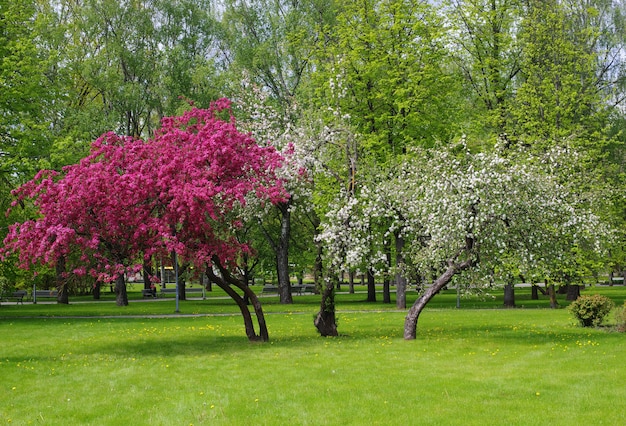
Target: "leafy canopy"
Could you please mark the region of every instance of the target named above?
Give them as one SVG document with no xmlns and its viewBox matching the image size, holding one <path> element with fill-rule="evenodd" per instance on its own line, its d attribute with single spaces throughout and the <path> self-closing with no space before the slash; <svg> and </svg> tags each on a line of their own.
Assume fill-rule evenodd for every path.
<svg viewBox="0 0 626 426">
<path fill-rule="evenodd" d="M 241 226 L 240 209 L 251 195 L 267 202 L 283 202 L 288 196 L 275 173 L 282 163 L 282 156 L 271 147 L 261 147 L 249 136 L 238 131 L 230 110 L 230 101 L 223 99 L 214 103 L 210 109 L 193 109 L 178 117 L 166 117 L 153 138 L 147 141 L 107 133 L 93 143 L 91 154 L 76 164 L 64 168 L 62 173 L 42 171 L 33 179 L 14 192 L 18 202 L 32 202 L 41 216 L 12 225 L 0 255 L 19 252 L 20 267 L 28 268 L 37 263 L 54 265 L 61 259 L 72 260 L 76 274 L 88 272 L 102 280 L 110 280 L 125 271 L 140 269 L 144 259 L 156 254 L 166 255 L 174 251 L 193 263 L 204 265 L 217 258 L 222 264 L 232 264 L 248 246 L 232 237 L 232 229 Z"/>
</svg>

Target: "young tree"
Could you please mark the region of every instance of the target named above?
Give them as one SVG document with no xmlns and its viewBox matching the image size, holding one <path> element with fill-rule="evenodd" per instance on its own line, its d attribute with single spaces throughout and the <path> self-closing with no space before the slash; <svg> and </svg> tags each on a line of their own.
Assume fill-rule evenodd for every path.
<svg viewBox="0 0 626 426">
<path fill-rule="evenodd" d="M 528 160 L 506 158 L 499 154 L 475 154 L 442 150 L 420 154 L 410 161 L 396 185 L 399 202 L 406 206 L 404 211 L 413 233 L 412 240 L 420 242 L 411 246 L 409 257 L 419 271 L 434 270 L 438 272 L 433 284 L 422 294 L 410 309 L 405 322 L 404 339 L 415 339 L 418 317 L 430 299 L 458 274 L 467 270 L 482 271 L 485 277 L 500 266 L 512 261 L 522 270 L 531 271 L 547 266 L 547 258 L 552 271 L 572 243 L 598 242 L 603 230 L 598 218 L 589 212 L 578 197 L 559 184 L 558 179 L 544 171 L 545 165 L 534 165 Z"/>
</svg>

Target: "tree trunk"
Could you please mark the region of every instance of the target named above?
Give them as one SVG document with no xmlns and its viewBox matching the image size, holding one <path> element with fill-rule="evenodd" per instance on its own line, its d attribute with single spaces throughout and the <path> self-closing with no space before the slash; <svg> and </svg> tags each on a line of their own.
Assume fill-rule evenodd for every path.
<svg viewBox="0 0 626 426">
<path fill-rule="evenodd" d="M 206 273 L 208 278 L 214 282 L 228 294 L 238 305 L 244 319 L 244 323 L 247 337 L 251 341 L 261 341 L 265 342 L 269 341 L 269 336 L 267 326 L 261 304 L 255 293 L 244 283 L 234 277 L 220 264 L 219 260 L 215 256 L 213 261 L 221 273 L 221 277 L 216 275 L 211 267 L 207 267 Z M 255 311 L 259 328 L 259 335 L 256 334 L 252 317 L 245 299 L 249 300 Z M 230 286 L 233 285 L 243 291 L 245 297 L 242 297 Z"/>
<path fill-rule="evenodd" d="M 354 289 L 355 273 L 354 271 L 350 271 L 349 274 L 349 294 L 354 294 L 355 290 Z"/>
<path fill-rule="evenodd" d="M 509 308 L 514 308 L 515 306 L 515 296 L 514 285 L 510 283 L 509 283 L 504 286 L 504 307 Z"/>
<path fill-rule="evenodd" d="M 244 322 L 245 332 L 250 341 L 258 341 L 262 339 L 256 334 L 252 317 L 247 305 L 241 296 L 235 291 L 224 281 L 214 275 L 212 271 L 207 270 L 207 274 L 209 274 L 211 280 L 217 284 L 221 288 L 236 302 L 242 314 Z"/>
<path fill-rule="evenodd" d="M 443 274 L 438 277 L 430 288 L 427 288 L 423 295 L 418 298 L 409 310 L 405 320 L 404 331 L 404 340 L 412 340 L 416 339 L 417 324 L 418 322 L 419 316 L 429 301 L 442 289 L 450 282 L 454 275 L 468 268 L 472 265 L 472 261 L 467 260 L 459 264 L 455 263 L 452 259 L 448 263 L 448 267 Z"/>
<path fill-rule="evenodd" d="M 101 292 L 101 283 L 98 281 L 94 283 L 93 288 L 93 299 L 96 300 L 100 300 Z"/>
<path fill-rule="evenodd" d="M 291 200 L 285 203 L 281 203 L 277 206 L 281 214 L 281 219 L 280 234 L 276 250 L 277 272 L 279 292 L 280 292 L 280 304 L 292 304 L 293 300 L 291 292 L 290 276 L 289 271 L 289 245 L 291 225 L 290 224 L 290 210 Z"/>
<path fill-rule="evenodd" d="M 57 262 L 56 267 L 56 277 L 57 299 L 57 303 L 62 304 L 69 304 L 69 298 L 67 286 L 66 284 L 67 282 L 65 275 L 65 271 L 66 267 L 64 257 L 60 257 Z"/>
<path fill-rule="evenodd" d="M 334 298 L 335 294 L 335 284 L 331 279 L 327 279 L 323 288 L 320 309 L 314 320 L 314 324 L 322 337 L 331 337 L 338 336 L 335 311 L 335 302 Z"/>
<path fill-rule="evenodd" d="M 123 272 L 117 276 L 115 283 L 114 291 L 116 296 L 116 302 L 117 306 L 126 306 L 129 304 L 128 299 L 125 278 Z"/>
<path fill-rule="evenodd" d="M 556 290 L 554 284 L 549 284 L 548 287 L 548 292 L 550 300 L 550 306 L 553 310 L 554 309 L 558 308 L 558 305 L 556 297 Z"/>
<path fill-rule="evenodd" d="M 397 231 L 395 236 L 396 254 L 396 264 L 397 270 L 395 278 L 396 294 L 396 309 L 406 309 L 406 290 L 407 282 L 406 278 L 402 272 L 405 264 L 403 253 L 405 242 L 404 238 Z"/>
<path fill-rule="evenodd" d="M 577 300 L 580 295 L 580 285 L 569 284 L 567 287 L 567 293 L 566 300 L 569 301 L 573 301 Z"/>
<path fill-rule="evenodd" d="M 145 261 L 143 267 L 144 290 L 148 290 L 151 289 L 153 271 L 151 262 L 147 261 Z"/>
<path fill-rule="evenodd" d="M 388 272 L 384 277 L 383 284 L 383 304 L 391 304 L 391 296 L 390 292 L 391 282 L 391 276 Z M 392 259 L 391 246 L 389 241 L 385 240 L 384 245 L 386 265 L 387 270 L 390 270 L 392 265 Z"/>
<path fill-rule="evenodd" d="M 532 284 L 531 287 L 531 300 L 537 300 L 539 299 L 538 294 L 538 286 L 534 284 Z"/>
<path fill-rule="evenodd" d="M 366 301 L 369 302 L 376 302 L 375 280 L 374 272 L 370 267 L 367 272 L 367 297 Z"/>
</svg>

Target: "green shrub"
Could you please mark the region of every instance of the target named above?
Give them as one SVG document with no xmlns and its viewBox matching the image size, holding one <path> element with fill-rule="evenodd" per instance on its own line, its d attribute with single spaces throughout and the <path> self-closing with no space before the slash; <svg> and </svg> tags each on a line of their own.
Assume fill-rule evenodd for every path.
<svg viewBox="0 0 626 426">
<path fill-rule="evenodd" d="M 616 329 L 620 332 L 626 332 L 626 303 L 625 301 L 623 306 L 618 307 L 615 315 L 616 325 Z"/>
<path fill-rule="evenodd" d="M 569 306 L 569 310 L 573 314 L 583 327 L 599 326 L 614 306 L 614 304 L 608 297 L 596 294 L 597 295 L 585 295 L 581 296 Z"/>
</svg>

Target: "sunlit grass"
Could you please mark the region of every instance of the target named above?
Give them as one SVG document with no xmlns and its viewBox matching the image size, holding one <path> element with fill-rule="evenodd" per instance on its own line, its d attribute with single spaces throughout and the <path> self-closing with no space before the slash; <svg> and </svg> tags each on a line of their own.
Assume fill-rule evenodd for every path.
<svg viewBox="0 0 626 426">
<path fill-rule="evenodd" d="M 363 295 L 339 295 L 339 338 L 319 338 L 312 323 L 318 295 L 300 297 L 293 306 L 279 305 L 276 298 L 265 300 L 271 342 L 264 344 L 247 342 L 241 318 L 227 299 L 181 302 L 182 311 L 231 312 L 235 315 L 179 317 L 102 317 L 119 309 L 114 303 L 6 306 L 0 308 L 2 339 L 0 350 L 0 422 L 7 424 L 153 425 L 282 424 L 334 425 L 342 424 L 523 425 L 557 425 L 621 424 L 626 375 L 623 363 L 626 356 L 625 335 L 605 329 L 579 328 L 565 309 L 496 309 L 502 303 L 485 301 L 487 309 L 454 309 L 454 292 L 438 295 L 440 304 L 429 308 L 420 318 L 417 341 L 402 340 L 404 313 L 384 304 L 365 304 Z M 172 301 L 132 303 L 125 312 L 172 312 Z M 9 315 L 27 309 L 57 317 L 17 318 Z M 96 310 L 100 316 L 75 317 Z M 605 290 L 614 295 L 624 293 L 624 289 Z"/>
</svg>

